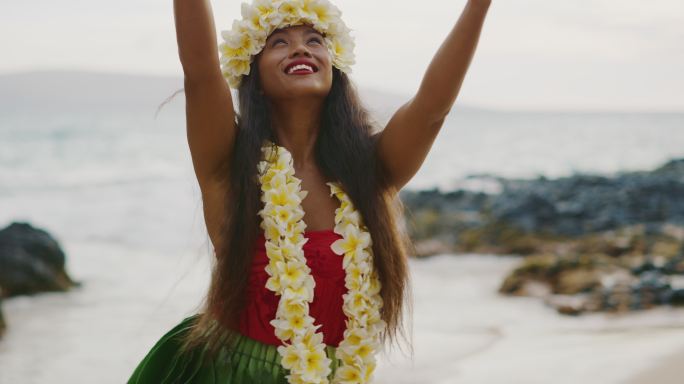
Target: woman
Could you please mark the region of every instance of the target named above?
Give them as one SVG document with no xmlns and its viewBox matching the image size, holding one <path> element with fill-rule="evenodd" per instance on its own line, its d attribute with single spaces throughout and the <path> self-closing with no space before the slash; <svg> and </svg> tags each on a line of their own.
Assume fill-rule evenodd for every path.
<svg viewBox="0 0 684 384">
<path fill-rule="evenodd" d="M 456 98 L 474 52 L 490 0 L 469 0 L 457 23 L 432 60 L 416 95 L 399 108 L 382 130 L 376 130 L 347 75 L 354 61 L 354 43 L 338 9 L 327 0 L 256 0 L 252 5 L 242 4 L 243 19 L 234 23 L 231 31 L 224 31 L 218 61 L 213 18 L 208 0 L 174 0 L 174 6 L 179 53 L 185 77 L 187 132 L 194 168 L 202 193 L 205 220 L 216 258 L 204 312 L 186 318 L 159 340 L 133 373 L 129 383 L 163 382 L 282 383 L 371 382 L 376 364 L 375 353 L 402 330 L 402 313 L 408 287 L 407 249 L 411 245 L 398 223 L 402 207 L 397 193 L 419 169 Z M 239 114 L 234 112 L 229 86 L 239 90 Z"/>
</svg>

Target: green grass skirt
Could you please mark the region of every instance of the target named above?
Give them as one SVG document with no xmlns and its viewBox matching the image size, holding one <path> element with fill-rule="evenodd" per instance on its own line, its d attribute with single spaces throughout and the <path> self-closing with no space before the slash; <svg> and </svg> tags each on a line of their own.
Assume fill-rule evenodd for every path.
<svg viewBox="0 0 684 384">
<path fill-rule="evenodd" d="M 235 349 L 230 353 L 224 348 L 215 359 L 205 359 L 204 349 L 198 348 L 184 353 L 180 351 L 180 337 L 186 333 L 200 315 L 196 314 L 186 318 L 164 335 L 152 348 L 139 364 L 128 381 L 128 384 L 214 383 L 229 384 L 287 384 L 285 376 L 290 373 L 280 363 L 281 357 L 277 351 L 276 346 L 259 342 L 244 335 L 240 335 Z M 326 354 L 332 360 L 331 373 L 328 379 L 332 380 L 335 371 L 340 364 L 339 359 L 335 358 L 335 346 L 326 346 Z"/>
</svg>

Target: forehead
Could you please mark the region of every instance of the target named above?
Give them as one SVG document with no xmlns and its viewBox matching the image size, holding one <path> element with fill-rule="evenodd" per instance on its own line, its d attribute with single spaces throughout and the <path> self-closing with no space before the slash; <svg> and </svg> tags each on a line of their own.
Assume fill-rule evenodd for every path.
<svg viewBox="0 0 684 384">
<path fill-rule="evenodd" d="M 290 26 L 282 28 L 275 29 L 271 34 L 269 38 L 276 35 L 284 35 L 300 33 L 305 35 L 312 34 L 317 34 L 321 36 L 325 36 L 317 30 L 312 27 L 308 25 L 298 25 L 296 26 Z"/>
</svg>

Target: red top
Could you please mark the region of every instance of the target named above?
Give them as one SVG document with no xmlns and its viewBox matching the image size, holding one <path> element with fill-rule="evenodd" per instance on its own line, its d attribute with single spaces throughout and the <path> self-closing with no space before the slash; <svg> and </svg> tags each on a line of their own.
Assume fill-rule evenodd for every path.
<svg viewBox="0 0 684 384">
<path fill-rule="evenodd" d="M 343 237 L 330 229 L 325 230 L 305 231 L 303 236 L 309 239 L 303 246 L 305 258 L 315 282 L 314 293 L 314 299 L 309 305 L 309 314 L 315 319 L 314 325 L 323 324 L 316 332 L 323 332 L 323 343 L 337 347 L 343 338 L 346 316 L 343 311 L 343 294 L 348 293 L 345 284 L 345 272 L 342 266 L 342 256 L 335 254 L 329 246 L 336 240 Z M 270 323 L 275 317 L 280 297 L 265 287 L 269 276 L 265 269 L 269 262 L 265 247 L 265 239 L 262 232 L 258 237 L 247 290 L 247 302 L 246 307 L 240 318 L 239 328 L 241 333 L 251 338 L 264 343 L 278 346 L 284 344 L 275 336 L 275 329 Z"/>
</svg>

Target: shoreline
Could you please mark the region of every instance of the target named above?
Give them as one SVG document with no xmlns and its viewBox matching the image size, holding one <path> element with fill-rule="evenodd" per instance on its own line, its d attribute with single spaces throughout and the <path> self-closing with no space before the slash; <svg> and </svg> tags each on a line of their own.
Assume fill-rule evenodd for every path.
<svg viewBox="0 0 684 384">
<path fill-rule="evenodd" d="M 413 279 L 414 317 L 411 321 L 414 356 L 405 348 L 386 350 L 378 360 L 376 381 L 380 384 L 449 383 L 508 383 L 513 376 L 519 382 L 569 384 L 581 383 L 616 384 L 642 377 L 642 373 L 672 361 L 671 354 L 684 348 L 684 311 L 664 308 L 621 316 L 590 315 L 579 317 L 562 317 L 533 298 L 507 298 L 495 293 L 501 277 L 517 264 L 517 258 L 472 254 L 463 256 L 443 255 L 424 260 L 409 260 Z M 9 329 L 0 346 L 0 368 L 6 381 L 33 384 L 48 382 L 57 384 L 77 382 L 120 383 L 126 380 L 135 367 L 164 332 L 195 310 L 207 287 L 209 257 L 180 250 L 172 253 L 101 242 L 74 242 L 70 244 L 71 272 L 85 283 L 85 288 L 66 293 L 17 298 L 4 302 Z M 659 369 L 659 376 L 649 373 L 646 380 L 632 382 L 666 384 L 674 381 L 655 380 L 650 377 L 678 377 Z M 149 271 L 163 270 L 150 285 Z M 74 371 L 73 364 L 87 364 L 86 369 Z M 119 275 L 126 276 L 126 284 L 115 284 Z M 91 353 L 104 345 L 108 348 L 102 353 Z M 50 327 L 45 326 L 45 318 L 50 318 Z M 45 369 L 26 369 L 38 365 Z"/>
<path fill-rule="evenodd" d="M 664 384 L 677 384 L 682 382 L 682 362 L 684 362 L 684 345 L 682 348 L 673 354 L 667 356 L 660 362 L 638 373 L 630 379 L 625 381 L 623 384 L 649 384 L 653 383 Z"/>
</svg>

